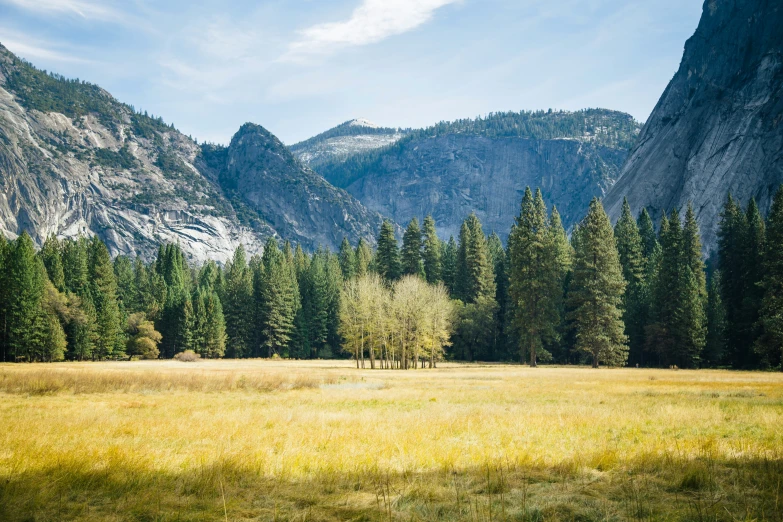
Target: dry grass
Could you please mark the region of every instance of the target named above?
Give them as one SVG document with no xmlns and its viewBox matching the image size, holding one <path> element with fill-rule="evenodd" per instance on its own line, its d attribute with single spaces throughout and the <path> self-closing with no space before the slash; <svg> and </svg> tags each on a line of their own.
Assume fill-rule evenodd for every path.
<svg viewBox="0 0 783 522">
<path fill-rule="evenodd" d="M 709 371 L 599 370 L 576 368 L 526 368 L 498 365 L 445 365 L 440 369 L 403 372 L 355 370 L 349 362 L 204 361 L 195 365 L 167 362 L 31 365 L 0 365 L 0 520 L 719 520 L 783 520 L 783 374 Z"/>
</svg>

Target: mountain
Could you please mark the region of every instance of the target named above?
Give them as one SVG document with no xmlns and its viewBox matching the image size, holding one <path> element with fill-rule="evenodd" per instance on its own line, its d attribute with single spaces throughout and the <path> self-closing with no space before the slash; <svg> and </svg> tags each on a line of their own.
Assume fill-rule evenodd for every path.
<svg viewBox="0 0 783 522">
<path fill-rule="evenodd" d="M 484 118 L 460 120 L 410 132 L 390 146 L 352 156 L 342 161 L 326 162 L 314 168 L 334 185 L 344 188 L 366 206 L 403 224 L 412 218 L 432 214 L 442 237 L 458 234 L 461 221 L 474 210 L 487 231 L 507 235 L 516 215 L 526 186 L 540 187 L 547 201 L 557 206 L 567 227 L 581 218 L 593 196 L 602 196 L 617 177 L 630 149 L 636 141 L 640 126 L 628 114 L 600 109 L 572 112 L 554 111 L 494 113 Z"/>
<path fill-rule="evenodd" d="M 692 200 L 701 227 L 705 248 L 708 252 L 716 248 L 719 214 L 729 191 L 744 204 L 753 196 L 764 213 L 769 209 L 774 192 L 783 181 L 783 6 L 779 0 L 706 0 L 696 33 L 686 42 L 680 67 L 661 97 L 642 131 L 639 142 L 632 152 L 619 180 L 605 197 L 605 206 L 614 219 L 619 215 L 623 199 L 627 197 L 634 212 L 646 206 L 657 220 L 664 211 L 683 207 Z"/>
<path fill-rule="evenodd" d="M 49 233 L 64 237 L 98 234 L 114 254 L 153 256 L 159 242 L 178 242 L 194 260 L 226 259 L 241 242 L 252 252 L 260 252 L 265 239 L 273 235 L 300 242 L 309 249 L 321 244 L 336 248 L 344 234 L 354 242 L 361 236 L 371 241 L 381 217 L 365 208 L 344 191 L 334 188 L 298 161 L 276 138 L 259 126 L 245 125 L 227 147 L 200 145 L 160 119 L 141 114 L 97 86 L 40 71 L 0 46 L 0 232 L 12 237 L 26 230 L 39 245 Z"/>
<path fill-rule="evenodd" d="M 249 123 L 242 126 L 232 139 L 228 147 L 204 146 L 202 150 L 204 163 L 202 169 L 216 179 L 225 192 L 233 195 L 254 211 L 282 237 L 299 243 L 311 249 L 321 245 L 337 249 L 344 236 L 355 243 L 360 236 L 372 243 L 383 219 L 379 214 L 368 210 L 360 203 L 344 191 L 333 186 L 294 157 L 281 141 L 261 126 Z"/>
<path fill-rule="evenodd" d="M 340 125 L 302 142 L 290 146 L 290 150 L 303 162 L 313 168 L 317 168 L 326 163 L 339 163 L 354 155 L 387 146 L 397 141 L 411 131 L 407 130 L 381 127 L 365 119 L 360 118 L 348 121 Z"/>
</svg>

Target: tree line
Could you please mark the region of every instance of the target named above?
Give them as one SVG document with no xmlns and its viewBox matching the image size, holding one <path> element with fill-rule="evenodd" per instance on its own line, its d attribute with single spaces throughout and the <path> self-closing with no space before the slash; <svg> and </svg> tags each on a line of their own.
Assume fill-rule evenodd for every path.
<svg viewBox="0 0 783 522">
<path fill-rule="evenodd" d="M 10 242 L 0 237 L 0 347 L 4 361 L 100 360 L 130 357 L 166 359 L 189 349 L 206 358 L 230 357 L 355 358 L 357 366 L 376 368 L 434 367 L 442 359 L 568 364 L 759 368 L 780 367 L 783 336 L 783 190 L 779 190 L 765 222 L 753 200 L 743 209 L 729 194 L 723 211 L 716 255 L 705 263 L 695 212 L 689 204 L 682 217 L 676 208 L 662 216 L 657 228 L 645 208 L 635 219 L 626 201 L 614 228 L 598 199 L 591 201 L 586 217 L 567 235 L 555 206 L 548 210 L 540 192 L 527 189 L 505 246 L 496 233 L 486 235 L 475 213 L 464 219 L 458 238 L 438 239 L 434 218 L 411 219 L 399 244 L 392 222 L 382 223 L 375 250 L 362 240 L 354 247 L 345 239 L 336 254 L 322 248 L 312 253 L 269 238 L 262 255 L 248 258 L 241 245 L 223 267 L 213 262 L 191 267 L 179 245 L 162 245 L 152 263 L 119 255 L 114 260 L 98 237 L 60 240 L 50 236 L 37 253 L 27 233 Z"/>
</svg>

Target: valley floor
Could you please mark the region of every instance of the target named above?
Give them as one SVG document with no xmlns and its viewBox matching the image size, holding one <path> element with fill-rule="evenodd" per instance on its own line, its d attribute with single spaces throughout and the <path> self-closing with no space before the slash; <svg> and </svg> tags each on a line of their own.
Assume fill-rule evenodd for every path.
<svg viewBox="0 0 783 522">
<path fill-rule="evenodd" d="M 188 363 L 159 361 L 151 362 L 0 365 L 0 517 L 5 520 L 763 520 L 783 521 L 783 373 L 541 367 L 533 369 L 512 365 L 442 364 L 438 369 L 409 371 L 357 370 L 350 361 L 223 361 Z"/>
</svg>

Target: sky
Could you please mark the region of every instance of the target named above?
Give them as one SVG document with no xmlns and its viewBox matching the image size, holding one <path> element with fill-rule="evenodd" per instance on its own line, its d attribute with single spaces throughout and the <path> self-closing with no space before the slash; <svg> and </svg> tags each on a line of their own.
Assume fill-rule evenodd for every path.
<svg viewBox="0 0 783 522">
<path fill-rule="evenodd" d="M 644 123 L 679 65 L 685 41 L 695 32 L 701 12 L 702 0 L 145 0 L 0 0 L 0 43 L 40 68 L 99 84 L 120 100 L 162 118 L 201 142 L 228 143 L 241 124 L 250 121 L 266 127 L 287 144 L 298 142 L 350 119 L 362 117 L 384 126 L 418 128 L 439 122 L 509 110 L 605 108 L 624 111 Z"/>
</svg>

